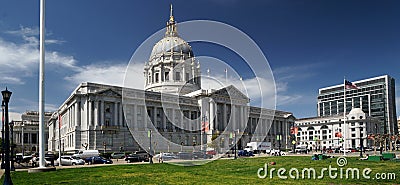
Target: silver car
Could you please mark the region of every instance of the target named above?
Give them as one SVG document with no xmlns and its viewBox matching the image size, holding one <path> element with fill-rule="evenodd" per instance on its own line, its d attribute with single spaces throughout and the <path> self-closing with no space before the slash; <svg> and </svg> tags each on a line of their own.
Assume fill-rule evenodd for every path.
<svg viewBox="0 0 400 185">
<path fill-rule="evenodd" d="M 79 158 L 80 157 L 68 156 L 61 156 L 61 165 L 84 165 L 85 163 L 85 161 Z"/>
</svg>

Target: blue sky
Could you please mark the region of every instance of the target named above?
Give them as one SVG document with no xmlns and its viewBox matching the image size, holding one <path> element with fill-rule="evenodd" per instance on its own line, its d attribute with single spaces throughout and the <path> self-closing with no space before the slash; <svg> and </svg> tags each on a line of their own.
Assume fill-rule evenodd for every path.
<svg viewBox="0 0 400 185">
<path fill-rule="evenodd" d="M 173 3 L 175 19 L 179 22 L 201 19 L 219 21 L 236 27 L 251 37 L 259 46 L 267 58 L 272 69 L 278 88 L 277 109 L 293 112 L 297 118 L 316 116 L 316 98 L 318 88 L 342 83 L 344 75 L 350 81 L 386 74 L 390 75 L 399 81 L 400 55 L 400 1 L 372 1 L 350 0 L 326 1 L 286 1 L 258 0 L 248 1 L 230 0 L 178 1 L 90 0 L 80 1 L 76 0 L 46 1 L 46 110 L 55 110 L 81 82 L 88 81 L 120 85 L 123 79 L 123 73 L 133 53 L 139 45 L 154 33 L 163 28 L 169 16 L 169 4 Z M 0 87 L 4 89 L 6 85 L 13 93 L 10 105 L 11 111 L 20 113 L 25 111 L 38 109 L 38 54 L 39 0 L 28 1 L 16 0 L 14 1 L 2 1 L 0 7 Z M 227 61 L 241 60 L 235 56 L 215 47 L 206 47 L 200 43 L 191 43 L 195 55 L 208 55 Z"/>
</svg>

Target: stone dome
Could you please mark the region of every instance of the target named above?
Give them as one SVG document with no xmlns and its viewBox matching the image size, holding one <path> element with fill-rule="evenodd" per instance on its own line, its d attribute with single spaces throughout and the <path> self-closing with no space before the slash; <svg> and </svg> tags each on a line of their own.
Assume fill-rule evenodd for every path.
<svg viewBox="0 0 400 185">
<path fill-rule="evenodd" d="M 172 7 L 171 5 L 170 18 L 168 22 L 167 20 L 166 31 L 164 37 L 154 45 L 150 55 L 149 61 L 145 63 L 144 67 L 145 85 L 145 90 L 150 91 L 180 95 L 187 94 L 195 91 L 201 89 L 201 80 L 200 63 L 196 60 L 191 47 L 188 43 L 178 36 L 177 25 L 172 14 Z"/>
<path fill-rule="evenodd" d="M 181 38 L 177 36 L 166 36 L 159 41 L 154 45 L 150 56 L 150 60 L 164 56 L 173 55 L 183 55 L 184 59 L 188 58 L 193 57 L 193 52 L 190 45 L 185 41 Z"/>
<path fill-rule="evenodd" d="M 364 113 L 361 108 L 352 108 L 352 110 L 348 113 L 352 115 L 353 114 L 364 114 Z"/>
</svg>

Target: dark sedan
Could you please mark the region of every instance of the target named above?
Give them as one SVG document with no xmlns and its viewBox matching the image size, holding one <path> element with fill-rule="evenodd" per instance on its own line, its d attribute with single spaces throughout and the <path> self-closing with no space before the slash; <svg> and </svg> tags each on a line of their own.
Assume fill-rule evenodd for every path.
<svg viewBox="0 0 400 185">
<path fill-rule="evenodd" d="M 140 162 L 141 160 L 140 156 L 137 154 L 129 154 L 129 155 L 125 157 L 125 161 L 129 162 L 127 163 L 136 162 Z"/>
<path fill-rule="evenodd" d="M 111 164 L 113 163 L 112 160 L 104 158 L 105 157 L 97 156 L 93 156 L 95 157 L 90 157 L 85 159 L 85 162 L 89 164 L 89 165 L 92 164 Z"/>
</svg>

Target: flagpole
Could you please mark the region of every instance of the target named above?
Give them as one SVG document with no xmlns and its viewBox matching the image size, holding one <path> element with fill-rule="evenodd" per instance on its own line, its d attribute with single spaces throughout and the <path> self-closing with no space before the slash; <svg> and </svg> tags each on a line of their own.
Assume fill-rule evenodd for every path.
<svg viewBox="0 0 400 185">
<path fill-rule="evenodd" d="M 227 85 L 227 75 L 228 77 L 227 72 L 227 68 L 225 68 L 225 82 Z"/>
<path fill-rule="evenodd" d="M 62 156 L 61 149 L 61 117 L 59 109 L 57 112 L 58 125 L 58 129 L 59 145 L 59 166 L 62 166 L 61 161 L 61 154 Z"/>
<path fill-rule="evenodd" d="M 207 76 L 210 81 L 210 69 L 208 67 L 207 72 Z M 210 83 L 208 83 L 208 89 L 210 89 Z"/>
<path fill-rule="evenodd" d="M 44 110 L 45 112 L 44 90 L 45 74 L 44 76 L 45 62 L 45 0 L 40 0 L 40 47 L 39 45 L 40 51 L 40 56 L 39 77 L 39 168 L 45 168 L 45 144 L 44 137 L 45 133 L 44 126 Z"/>
<path fill-rule="evenodd" d="M 346 121 L 346 80 L 344 76 L 344 83 L 343 81 L 344 87 L 344 115 L 343 113 L 344 118 L 343 116 L 344 122 L 343 131 L 344 135 L 343 133 L 344 138 L 343 151 L 343 156 L 346 156 L 346 135 L 347 131 L 346 128 L 347 130 Z"/>
</svg>

